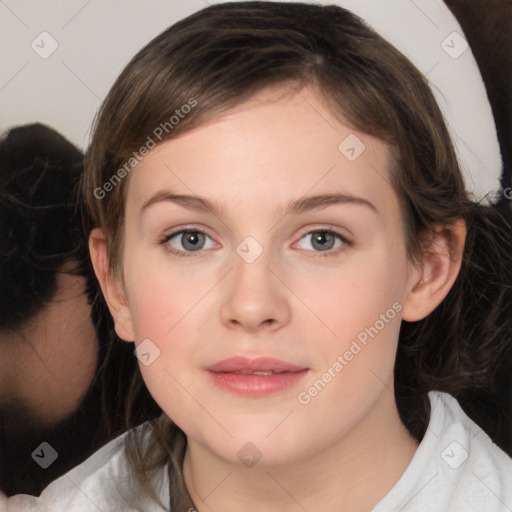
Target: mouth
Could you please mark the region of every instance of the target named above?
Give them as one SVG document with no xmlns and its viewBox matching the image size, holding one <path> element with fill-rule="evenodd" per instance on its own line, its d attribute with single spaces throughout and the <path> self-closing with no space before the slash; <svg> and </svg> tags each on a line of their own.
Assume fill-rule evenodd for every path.
<svg viewBox="0 0 512 512">
<path fill-rule="evenodd" d="M 225 359 L 207 367 L 206 370 L 216 373 L 233 373 L 242 375 L 247 374 L 267 375 L 299 372 L 307 369 L 306 367 L 294 364 L 275 358 L 261 357 L 252 359 L 245 357 L 239 356 Z"/>
<path fill-rule="evenodd" d="M 307 367 L 294 364 L 278 359 L 261 357 L 254 359 L 243 357 L 234 357 L 217 362 L 205 369 L 215 385 L 223 390 L 245 396 L 260 397 L 280 392 L 293 386 L 305 376 L 310 371 Z"/>
<path fill-rule="evenodd" d="M 255 372 L 247 371 L 238 371 L 234 372 L 222 372 L 225 373 L 231 373 L 239 375 L 274 375 L 279 374 L 284 372 L 264 371 L 253 371 Z"/>
</svg>

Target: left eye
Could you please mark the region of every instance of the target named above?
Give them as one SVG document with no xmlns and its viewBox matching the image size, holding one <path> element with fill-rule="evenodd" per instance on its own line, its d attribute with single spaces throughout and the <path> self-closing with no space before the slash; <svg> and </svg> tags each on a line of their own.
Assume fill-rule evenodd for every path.
<svg viewBox="0 0 512 512">
<path fill-rule="evenodd" d="M 310 247 L 299 247 L 302 249 L 306 249 L 310 250 L 311 246 L 315 252 L 325 252 L 339 247 L 343 244 L 350 245 L 347 239 L 335 232 L 327 230 L 318 230 L 316 231 L 312 231 L 304 235 L 300 241 L 307 240 Z"/>
</svg>

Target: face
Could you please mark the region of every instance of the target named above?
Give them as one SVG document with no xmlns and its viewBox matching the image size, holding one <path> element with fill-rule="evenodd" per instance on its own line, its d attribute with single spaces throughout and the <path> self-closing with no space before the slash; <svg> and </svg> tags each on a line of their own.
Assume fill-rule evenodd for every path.
<svg viewBox="0 0 512 512">
<path fill-rule="evenodd" d="M 411 287 L 411 266 L 407 260 L 399 202 L 388 181 L 388 149 L 382 142 L 351 129 L 333 117 L 314 90 L 306 88 L 298 94 L 277 94 L 277 90 L 264 92 L 212 122 L 156 147 L 131 173 L 127 196 L 121 288 L 126 304 L 115 316 L 118 333 L 127 340 L 134 340 L 145 361 L 139 364 L 145 381 L 155 400 L 193 442 L 219 456 L 236 463 L 245 450 L 259 450 L 262 463 L 274 464 L 318 453 L 339 439 L 360 422 L 393 383 L 393 368 L 403 301 Z"/>
</svg>

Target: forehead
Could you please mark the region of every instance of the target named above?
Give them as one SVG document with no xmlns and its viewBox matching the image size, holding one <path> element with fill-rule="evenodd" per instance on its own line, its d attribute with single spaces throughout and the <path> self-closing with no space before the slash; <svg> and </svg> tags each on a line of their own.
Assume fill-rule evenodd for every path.
<svg viewBox="0 0 512 512">
<path fill-rule="evenodd" d="M 397 207 L 397 199 L 389 184 L 388 169 L 389 150 L 382 141 L 351 128 L 334 116 L 314 89 L 306 88 L 298 92 L 291 89 L 280 88 L 261 91 L 249 101 L 226 112 L 218 118 L 159 145 L 148 154 L 131 174 L 128 195 L 128 203 L 138 208 L 153 194 L 168 188 L 175 192 L 213 198 L 216 203 L 245 204 L 262 202 L 280 204 L 309 193 L 343 192 L 361 196 L 383 206 Z"/>
</svg>

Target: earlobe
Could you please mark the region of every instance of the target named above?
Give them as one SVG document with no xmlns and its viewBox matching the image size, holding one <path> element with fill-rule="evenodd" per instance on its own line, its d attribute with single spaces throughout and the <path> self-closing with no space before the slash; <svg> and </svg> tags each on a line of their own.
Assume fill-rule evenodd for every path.
<svg viewBox="0 0 512 512">
<path fill-rule="evenodd" d="M 121 339 L 131 342 L 134 341 L 134 330 L 130 312 L 121 278 L 112 271 L 108 257 L 106 237 L 102 229 L 97 228 L 91 231 L 89 239 L 89 248 L 92 264 L 97 278 L 111 314 L 114 320 L 115 328 L 116 332 Z"/>
<path fill-rule="evenodd" d="M 411 322 L 418 321 L 426 317 L 439 305 L 449 292 L 457 277 L 461 267 L 466 233 L 466 226 L 463 220 L 459 219 L 451 226 L 439 226 L 432 238 L 422 258 L 421 265 L 416 271 L 412 273 L 409 285 L 410 289 L 404 303 L 402 318 Z"/>
</svg>

